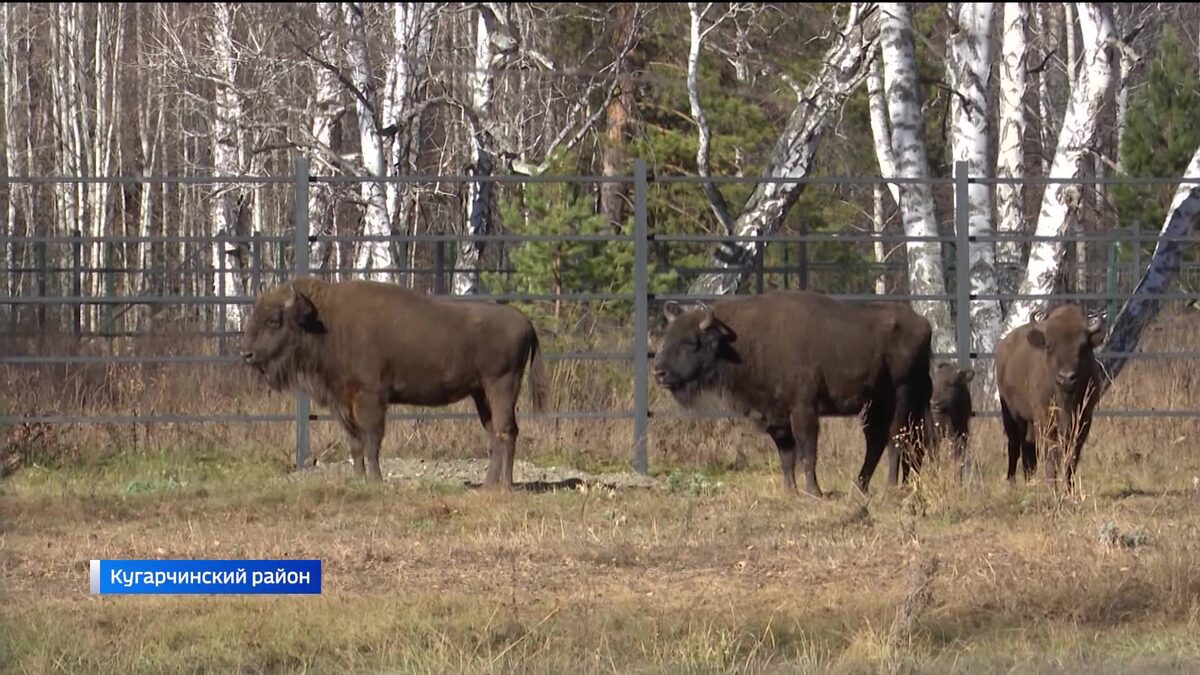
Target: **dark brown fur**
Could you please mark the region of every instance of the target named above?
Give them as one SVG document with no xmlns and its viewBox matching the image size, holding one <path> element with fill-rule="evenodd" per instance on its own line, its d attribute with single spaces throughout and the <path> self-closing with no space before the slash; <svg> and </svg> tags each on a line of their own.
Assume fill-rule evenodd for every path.
<svg viewBox="0 0 1200 675">
<path fill-rule="evenodd" d="M 1100 369 L 1092 351 L 1105 339 L 1101 321 L 1089 322 L 1078 306 L 1064 305 L 1054 309 L 1044 319 L 1018 327 L 1002 339 L 996 350 L 996 374 L 1000 397 L 1002 418 L 1008 443 L 1008 481 L 1014 481 L 1018 456 L 1022 459 L 1025 478 L 1029 479 L 1036 469 L 1039 453 L 1043 454 L 1047 479 L 1054 483 L 1065 452 L 1069 452 L 1065 478 L 1069 485 L 1079 460 L 1081 449 L 1089 434 L 1099 386 Z"/>
<path fill-rule="evenodd" d="M 969 428 L 972 409 L 972 402 L 969 384 L 975 375 L 972 369 L 961 369 L 950 364 L 943 363 L 936 367 L 932 375 L 932 384 L 933 388 L 927 425 L 931 447 L 945 440 L 949 441 L 953 450 L 953 458 L 960 471 L 960 478 L 966 471 L 966 450 L 969 438 Z"/>
<path fill-rule="evenodd" d="M 795 468 L 798 458 L 805 473 L 807 493 L 820 495 L 815 471 L 819 416 L 863 416 L 867 452 L 857 483 L 864 492 L 886 446 L 903 431 L 921 427 L 930 399 L 931 328 L 928 322 L 905 305 L 889 303 L 850 304 L 810 292 L 785 292 L 729 299 L 682 314 L 673 304 L 667 307 L 670 321 L 655 361 L 656 380 L 684 405 L 693 405 L 703 393 L 716 393 L 730 402 L 737 412 L 752 418 L 773 439 L 779 452 L 785 489 L 796 491 Z M 896 484 L 902 466 L 904 475 L 920 465 L 920 443 L 915 455 L 902 454 L 893 442 L 888 484 Z"/>
<path fill-rule="evenodd" d="M 547 394 L 538 338 L 529 320 L 515 308 L 484 302 L 435 299 L 388 283 L 357 281 L 330 283 L 303 277 L 259 296 L 245 329 L 243 358 L 264 375 L 269 385 L 276 390 L 294 387 L 308 392 L 320 404 L 331 408 L 349 435 L 356 473 L 365 475 L 364 454 L 373 479 L 380 480 L 379 455 L 388 404 L 443 406 L 471 397 L 490 439 L 490 463 L 484 485 L 509 488 L 518 429 L 515 411 L 525 367 L 529 364 L 533 407 L 543 409 Z"/>
</svg>

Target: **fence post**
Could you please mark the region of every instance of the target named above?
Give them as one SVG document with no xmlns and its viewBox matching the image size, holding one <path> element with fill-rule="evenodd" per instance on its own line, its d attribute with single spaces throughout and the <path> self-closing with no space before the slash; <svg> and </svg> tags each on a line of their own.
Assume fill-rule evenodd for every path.
<svg viewBox="0 0 1200 675">
<path fill-rule="evenodd" d="M 971 358 L 970 308 L 969 201 L 969 186 L 968 163 L 964 161 L 956 161 L 954 173 L 955 194 L 954 207 L 956 263 L 955 267 L 956 315 L 955 327 L 956 337 L 956 353 L 958 368 L 970 368 Z"/>
<path fill-rule="evenodd" d="M 262 286 L 262 272 L 263 268 L 262 249 L 262 234 L 259 230 L 252 233 L 251 252 L 251 284 L 250 289 L 252 295 L 257 295 L 261 292 Z"/>
<path fill-rule="evenodd" d="M 105 247 L 105 268 L 104 272 L 105 296 L 109 299 L 116 297 L 115 280 L 115 243 L 109 240 Z M 116 337 L 114 309 L 115 305 L 111 302 L 106 302 L 104 306 L 105 322 L 110 340 Z"/>
<path fill-rule="evenodd" d="M 647 174 L 645 160 L 637 159 L 634 165 L 634 223 L 633 234 L 634 256 L 633 270 L 634 280 L 634 410 L 633 437 L 634 447 L 634 470 L 641 474 L 646 474 L 648 469 L 647 455 L 648 395 L 649 348 L 648 343 L 648 307 L 649 299 L 648 276 Z"/>
<path fill-rule="evenodd" d="M 435 243 L 434 277 L 433 290 L 436 295 L 444 295 L 446 292 L 446 286 L 444 277 L 445 271 L 445 246 L 446 242 L 439 238 Z"/>
<path fill-rule="evenodd" d="M 759 241 L 759 245 L 757 246 L 754 260 L 757 290 L 757 294 L 763 294 L 765 287 L 764 271 L 765 243 Z"/>
<path fill-rule="evenodd" d="M 217 317 L 217 329 L 219 352 L 222 354 L 226 353 L 226 333 L 228 325 L 227 302 L 228 290 L 226 286 L 226 253 L 228 245 L 227 240 L 227 233 L 223 228 L 218 234 L 217 244 L 217 266 L 215 270 L 217 277 L 216 287 L 218 294 Z"/>
<path fill-rule="evenodd" d="M 309 274 L 309 163 L 306 157 L 298 156 L 294 164 L 294 203 L 295 245 L 294 257 L 296 277 L 305 276 Z M 296 422 L 296 469 L 305 469 L 310 451 L 310 401 L 307 393 L 297 392 L 295 412 Z"/>
<path fill-rule="evenodd" d="M 82 296 L 82 231 L 76 228 L 72 233 L 73 240 L 71 245 L 72 269 L 71 295 L 77 298 Z M 78 339 L 82 337 L 82 308 L 80 303 L 76 302 L 73 307 L 72 315 L 74 336 Z"/>
<path fill-rule="evenodd" d="M 1133 221 L 1133 236 L 1134 240 L 1133 255 L 1133 267 L 1129 285 L 1131 294 L 1136 285 L 1136 280 L 1140 279 L 1142 271 L 1142 250 L 1143 242 L 1141 236 L 1141 229 L 1140 220 Z"/>
<path fill-rule="evenodd" d="M 42 240 L 35 242 L 35 254 L 37 270 L 36 282 L 38 298 L 43 299 L 47 298 L 47 241 Z M 39 336 L 45 336 L 46 320 L 46 304 L 42 302 L 37 305 L 35 313 Z"/>
</svg>

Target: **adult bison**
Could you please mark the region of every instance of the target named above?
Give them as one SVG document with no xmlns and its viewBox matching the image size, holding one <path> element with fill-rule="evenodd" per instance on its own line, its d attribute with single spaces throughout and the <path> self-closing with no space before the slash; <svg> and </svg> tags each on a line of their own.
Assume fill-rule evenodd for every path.
<svg viewBox="0 0 1200 675">
<path fill-rule="evenodd" d="M 940 443 L 944 440 L 949 441 L 953 450 L 953 458 L 960 471 L 960 478 L 966 474 L 966 451 L 969 438 L 969 425 L 972 412 L 972 402 L 969 384 L 974 377 L 974 370 L 969 368 L 960 368 L 943 362 L 935 368 L 932 375 L 932 393 L 927 425 L 931 445 Z"/>
<path fill-rule="evenodd" d="M 807 493 L 820 496 L 816 470 L 819 416 L 863 416 L 867 453 L 857 480 L 859 488 L 865 492 L 884 449 L 901 431 L 920 428 L 930 400 L 931 325 L 905 305 L 886 303 L 850 304 L 810 292 L 792 291 L 734 298 L 684 313 L 675 302 L 665 307 L 669 323 L 654 362 L 655 380 L 685 406 L 692 406 L 703 393 L 717 394 L 770 435 L 779 452 L 784 488 L 796 492 L 795 469 L 798 458 L 805 474 Z M 901 458 L 899 449 L 893 444 L 888 484 L 895 484 L 902 464 L 905 477 L 920 461 L 919 443 L 916 456 Z"/>
<path fill-rule="evenodd" d="M 490 439 L 490 464 L 483 486 L 507 488 L 512 485 L 512 468 L 518 428 L 514 412 L 527 362 L 534 407 L 542 410 L 547 394 L 538 338 L 529 320 L 514 308 L 485 302 L 439 300 L 386 283 L 359 281 L 330 283 L 302 277 L 258 297 L 245 331 L 243 357 L 278 391 L 292 386 L 308 392 L 319 403 L 332 409 L 348 434 L 356 474 L 365 475 L 364 454 L 372 479 L 381 480 L 379 455 L 388 404 L 443 406 L 471 397 Z"/>
<path fill-rule="evenodd" d="M 1081 450 L 1090 432 L 1093 409 L 1097 402 L 1100 370 L 1092 351 L 1104 341 L 1103 322 L 1097 318 L 1090 323 L 1078 306 L 1062 304 L 1040 319 L 1016 328 L 1002 339 L 996 350 L 996 371 L 1003 424 L 1008 443 L 1008 481 L 1014 481 L 1018 457 L 1022 459 L 1025 478 L 1029 479 L 1036 469 L 1038 451 L 1044 454 L 1047 480 L 1055 481 L 1065 452 L 1069 451 L 1065 477 L 1069 485 L 1078 463 Z"/>
</svg>

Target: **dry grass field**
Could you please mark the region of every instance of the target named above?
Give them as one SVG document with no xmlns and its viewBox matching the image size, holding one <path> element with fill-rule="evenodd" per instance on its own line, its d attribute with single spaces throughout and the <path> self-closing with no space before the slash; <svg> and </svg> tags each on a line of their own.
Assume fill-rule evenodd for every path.
<svg viewBox="0 0 1200 675">
<path fill-rule="evenodd" d="M 1200 669 L 1200 424 L 1196 419 L 1099 419 L 1083 458 L 1079 494 L 1059 499 L 1043 483 L 1005 485 L 1003 436 L 995 419 L 976 420 L 970 452 L 977 466 L 961 486 L 943 460 L 932 462 L 914 485 L 887 491 L 881 466 L 868 499 L 851 490 L 863 451 L 855 420 L 824 421 L 818 468 L 827 499 L 782 495 L 771 443 L 740 422 L 657 420 L 651 426 L 652 487 L 607 487 L 487 494 L 433 474 L 366 486 L 348 475 L 340 432 L 328 423 L 314 424 L 317 468 L 290 473 L 290 425 L 27 427 L 6 429 L 6 477 L 0 480 L 0 673 L 808 673 L 1074 673 L 1195 672 Z M 288 411 L 291 398 L 265 395 L 241 371 L 194 367 L 9 370 L 4 404 L 14 412 L 147 412 Z M 143 558 L 320 558 L 325 566 L 320 597 L 95 597 L 88 595 L 88 559 Z M 570 466 L 597 474 L 628 471 L 630 427 L 626 421 L 524 422 L 517 457 L 538 466 Z M 1101 407 L 1200 409 L 1200 367 L 1190 361 L 1141 360 L 1127 368 Z M 390 429 L 383 457 L 449 461 L 482 456 L 482 433 L 469 422 L 398 422 Z M 587 364 L 556 364 L 553 383 L 559 409 L 628 408 L 628 374 Z M 1149 346 L 1168 350 L 1161 331 Z M 656 409 L 672 408 L 655 393 Z"/>
</svg>

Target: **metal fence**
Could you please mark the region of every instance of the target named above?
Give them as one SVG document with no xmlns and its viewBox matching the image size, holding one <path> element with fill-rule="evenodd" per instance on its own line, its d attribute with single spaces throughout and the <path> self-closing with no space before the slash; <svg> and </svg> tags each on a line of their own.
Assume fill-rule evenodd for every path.
<svg viewBox="0 0 1200 675">
<path fill-rule="evenodd" d="M 760 242 L 759 253 L 741 269 L 751 293 L 782 287 L 810 288 L 810 275 L 838 264 L 809 260 L 807 247 L 822 244 L 937 242 L 954 253 L 947 261 L 947 295 L 887 294 L 889 299 L 945 301 L 955 310 L 955 351 L 935 356 L 969 366 L 973 360 L 991 360 L 993 353 L 973 353 L 968 308 L 972 300 L 1010 301 L 1035 297 L 1017 294 L 976 295 L 970 291 L 968 250 L 971 243 L 1014 241 L 1008 236 L 970 237 L 967 208 L 954 208 L 953 235 L 916 238 L 900 234 L 808 232 L 741 237 L 717 234 L 671 234 L 651 231 L 646 196 L 651 185 L 668 184 L 791 182 L 830 186 L 921 183 L 952 188 L 955 205 L 967 203 L 971 184 L 1178 184 L 1179 178 L 1064 179 L 1050 178 L 1011 180 L 968 176 L 965 163 L 957 162 L 953 178 L 810 177 L 793 179 L 738 177 L 649 176 L 643 160 L 636 160 L 632 176 L 404 176 L 377 178 L 309 176 L 308 160 L 299 158 L 291 176 L 266 177 L 46 178 L 0 177 L 0 185 L 46 185 L 100 183 L 290 185 L 294 203 L 292 235 L 219 236 L 87 237 L 78 232 L 55 236 L 9 236 L 3 245 L 33 246 L 33 267 L 5 267 L 6 275 L 34 275 L 33 292 L 3 299 L 14 327 L 18 307 L 34 310 L 34 335 L 47 330 L 46 307 L 70 307 L 73 337 L 119 337 L 113 316 L 136 306 L 193 306 L 225 311 L 228 306 L 250 305 L 267 280 L 312 274 L 310 245 L 371 241 L 434 246 L 432 268 L 400 267 L 389 271 L 413 278 L 424 275 L 430 292 L 450 298 L 447 281 L 458 269 L 447 259 L 446 248 L 467 240 L 502 243 L 555 242 L 627 243 L 633 248 L 631 293 L 565 291 L 546 294 L 507 293 L 470 296 L 498 301 L 565 302 L 621 301 L 631 305 L 632 345 L 628 350 L 550 352 L 549 360 L 628 361 L 633 363 L 633 404 L 630 410 L 563 410 L 521 416 L 534 419 L 632 419 L 633 465 L 638 472 L 647 471 L 647 433 L 652 417 L 724 418 L 729 416 L 649 409 L 650 318 L 653 306 L 670 300 L 691 301 L 713 298 L 685 293 L 653 293 L 648 282 L 651 247 L 675 244 L 711 245 L 739 240 Z M 620 183 L 633 185 L 632 227 L 621 233 L 584 235 L 442 234 L 346 237 L 311 232 L 309 221 L 309 189 L 314 184 L 358 183 L 364 180 L 407 183 L 445 182 L 456 183 Z M 83 265 L 82 246 L 115 246 L 125 244 L 244 244 L 251 252 L 249 295 L 201 294 L 85 295 L 81 280 L 85 274 L 112 274 L 111 255 L 107 265 Z M 1019 242 L 1054 240 L 1094 243 L 1107 252 L 1098 264 L 1104 292 L 1067 292 L 1050 296 L 1054 300 L 1090 303 L 1113 317 L 1135 283 L 1146 259 L 1142 248 L 1160 241 L 1157 231 L 1121 230 L 1043 238 L 1021 235 Z M 304 467 L 310 450 L 310 422 L 334 418 L 313 413 L 306 395 L 297 395 L 293 415 L 198 415 L 108 416 L 34 415 L 0 416 L 0 425 L 24 424 L 274 422 L 295 424 L 296 466 Z M 145 364 L 238 363 L 223 347 L 218 355 L 0 355 L 0 362 L 10 367 L 46 364 Z M 1098 410 L 1097 415 L 1122 416 L 1200 417 L 1200 410 L 1116 410 Z M 474 414 L 435 412 L 389 414 L 388 419 L 476 419 Z M 1200 352 L 1178 350 L 1129 353 L 1130 358 L 1196 359 Z M 109 330 L 85 331 L 81 315 L 85 307 L 102 308 L 105 313 L 99 324 Z M 70 246 L 70 265 L 52 266 L 46 252 L 49 245 Z M 869 276 L 898 269 L 903 277 L 903 255 L 898 263 L 866 265 Z M 1200 294 L 1186 291 L 1158 296 L 1163 301 L 1197 302 Z M 848 301 L 874 300 L 881 297 L 870 292 L 830 293 Z M 762 253 L 768 243 L 783 251 L 782 261 L 767 265 Z M 48 277 L 65 273 L 70 281 L 57 285 L 67 293 L 50 293 Z M 207 334 L 223 341 L 239 334 L 225 329 L 224 316 L 217 317 L 221 329 Z M 1117 246 L 1132 244 L 1133 261 L 1120 262 Z M 1185 278 L 1200 269 L 1197 263 L 1184 262 Z M 279 252 L 271 265 L 264 250 L 273 244 Z M 226 270 L 209 267 L 206 271 L 220 280 Z M 691 274 L 718 271 L 702 267 L 683 270 Z M 163 271 L 140 267 L 132 272 L 153 273 Z M 289 262 L 282 253 L 289 244 L 293 253 Z M 794 260 L 787 256 L 792 246 L 799 248 Z"/>
</svg>

